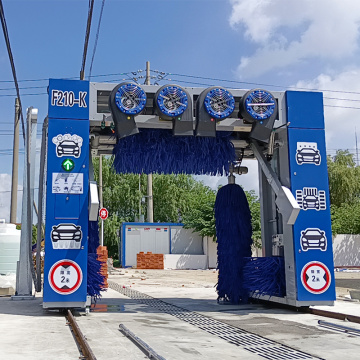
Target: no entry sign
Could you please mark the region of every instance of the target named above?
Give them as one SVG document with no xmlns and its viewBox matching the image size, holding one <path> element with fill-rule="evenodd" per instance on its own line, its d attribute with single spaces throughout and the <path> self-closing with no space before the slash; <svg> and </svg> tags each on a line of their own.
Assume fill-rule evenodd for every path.
<svg viewBox="0 0 360 360">
<path fill-rule="evenodd" d="M 321 294 L 325 292 L 329 288 L 331 281 L 331 275 L 329 269 L 321 262 L 314 261 L 306 264 L 303 268 L 301 274 L 301 280 L 303 285 L 308 292 L 315 294 Z"/>
<path fill-rule="evenodd" d="M 73 293 L 80 287 L 83 278 L 82 271 L 79 265 L 75 262 L 71 260 L 65 259 L 57 262 L 50 269 L 48 277 L 49 283 L 52 289 L 57 293 L 63 295 L 68 295 Z"/>
<path fill-rule="evenodd" d="M 106 220 L 108 216 L 108 210 L 105 208 L 101 208 L 99 212 L 99 215 L 102 220 Z"/>
</svg>

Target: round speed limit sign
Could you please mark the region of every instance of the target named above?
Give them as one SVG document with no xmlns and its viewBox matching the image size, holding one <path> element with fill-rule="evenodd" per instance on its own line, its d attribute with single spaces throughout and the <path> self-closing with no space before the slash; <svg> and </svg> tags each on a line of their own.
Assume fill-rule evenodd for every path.
<svg viewBox="0 0 360 360">
<path fill-rule="evenodd" d="M 331 281 L 331 275 L 329 269 L 321 262 L 314 261 L 306 264 L 303 268 L 301 274 L 301 280 L 303 285 L 308 292 L 315 294 L 321 294 L 325 292 L 329 288 Z"/>
<path fill-rule="evenodd" d="M 74 293 L 80 286 L 82 282 L 83 276 L 82 271 L 79 265 L 75 262 L 71 260 L 66 259 L 56 262 L 50 269 L 48 277 L 49 283 L 52 289 L 59 294 L 64 295 L 68 295 Z"/>
</svg>

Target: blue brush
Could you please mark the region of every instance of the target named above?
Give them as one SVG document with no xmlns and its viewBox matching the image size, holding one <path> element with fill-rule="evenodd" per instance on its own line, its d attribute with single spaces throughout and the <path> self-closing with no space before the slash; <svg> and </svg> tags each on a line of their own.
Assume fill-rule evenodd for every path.
<svg viewBox="0 0 360 360">
<path fill-rule="evenodd" d="M 257 297 L 265 295 L 272 296 L 284 297 L 286 293 L 285 288 L 285 276 L 284 257 L 259 257 L 257 258 L 246 258 L 244 268 L 243 266 L 244 286 L 253 297 Z"/>
<path fill-rule="evenodd" d="M 217 287 L 218 296 L 218 300 L 235 304 L 248 302 L 248 291 L 244 285 L 244 277 L 243 272 L 244 262 L 244 258 L 251 256 L 252 235 L 251 216 L 249 205 L 244 191 L 239 185 L 233 184 L 228 184 L 219 189 L 215 203 L 215 214 L 216 230 L 218 246 L 217 250 L 218 254 L 218 265 L 219 275 Z"/>
<path fill-rule="evenodd" d="M 192 174 L 197 175 L 204 174 L 211 175 L 224 174 L 229 174 L 229 165 L 235 161 L 235 150 L 233 145 L 230 140 L 230 133 L 218 132 L 216 137 L 173 136 L 171 130 L 140 129 L 138 134 L 126 137 L 119 140 L 113 151 L 114 157 L 113 167 L 117 173 L 133 173 L 138 174 L 142 173 L 187 174 Z"/>
<path fill-rule="evenodd" d="M 101 266 L 102 262 L 97 259 L 97 255 L 96 250 L 99 245 L 99 236 L 98 221 L 89 221 L 88 230 L 88 252 L 87 275 L 87 294 L 93 297 L 97 301 L 101 296 L 101 291 L 106 290 L 103 286 L 105 280 L 104 276 L 100 274 Z"/>
</svg>

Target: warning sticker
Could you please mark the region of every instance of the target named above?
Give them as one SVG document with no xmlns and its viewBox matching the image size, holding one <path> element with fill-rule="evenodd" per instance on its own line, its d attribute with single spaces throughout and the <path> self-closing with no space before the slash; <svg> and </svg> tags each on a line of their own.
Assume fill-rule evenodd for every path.
<svg viewBox="0 0 360 360">
<path fill-rule="evenodd" d="M 83 276 L 82 271 L 79 265 L 75 262 L 71 260 L 64 259 L 57 262 L 52 266 L 49 272 L 48 279 L 50 285 L 53 290 L 57 293 L 63 295 L 68 295 L 74 293 L 80 286 L 82 282 Z"/>
<path fill-rule="evenodd" d="M 303 285 L 308 292 L 315 294 L 321 294 L 325 292 L 329 288 L 331 281 L 331 275 L 329 269 L 323 263 L 314 261 L 306 264 L 303 268 L 301 274 L 301 280 Z"/>
</svg>

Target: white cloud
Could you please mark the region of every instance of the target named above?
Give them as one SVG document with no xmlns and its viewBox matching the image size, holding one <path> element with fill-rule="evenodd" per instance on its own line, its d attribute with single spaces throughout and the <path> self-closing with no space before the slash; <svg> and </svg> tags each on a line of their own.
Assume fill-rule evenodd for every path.
<svg viewBox="0 0 360 360">
<path fill-rule="evenodd" d="M 319 58 L 329 60 L 350 57 L 359 48 L 358 43 L 360 16 L 360 2 L 356 0 L 305 0 L 301 1 L 279 0 L 230 0 L 232 7 L 232 13 L 229 20 L 231 26 L 240 28 L 244 33 L 245 37 L 259 46 L 253 55 L 241 58 L 238 68 L 239 75 L 246 77 L 263 74 L 275 68 L 282 68 L 306 59 Z"/>
<path fill-rule="evenodd" d="M 333 76 L 322 74 L 310 81 L 300 81 L 295 85 L 300 88 L 317 89 L 324 92 L 324 105 L 325 124 L 327 149 L 355 149 L 355 126 L 360 134 L 360 109 L 351 109 L 354 108 L 360 108 L 360 68 L 356 68 Z M 326 90 L 333 90 L 336 92 L 326 91 Z M 339 100 L 341 99 L 349 99 L 347 100 Z"/>
</svg>

